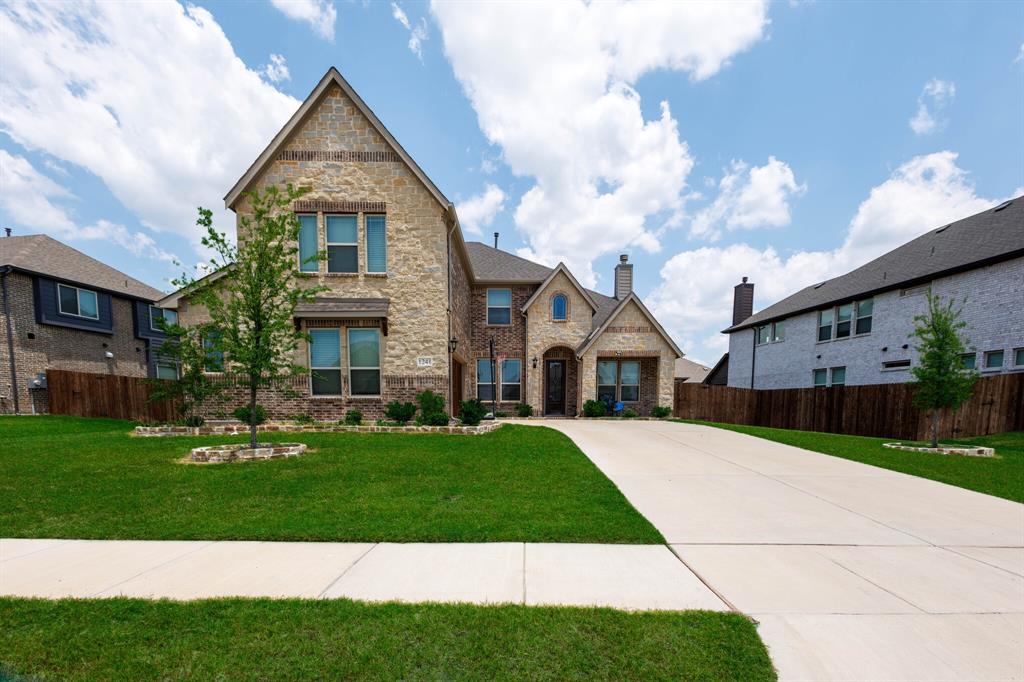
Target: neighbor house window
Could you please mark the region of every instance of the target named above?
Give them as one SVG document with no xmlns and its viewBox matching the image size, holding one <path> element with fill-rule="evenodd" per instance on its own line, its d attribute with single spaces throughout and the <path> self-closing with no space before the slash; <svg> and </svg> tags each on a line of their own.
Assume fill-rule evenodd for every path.
<svg viewBox="0 0 1024 682">
<path fill-rule="evenodd" d="M 365 222 L 367 257 L 367 272 L 374 273 L 387 273 L 386 219 L 384 215 L 365 215 Z"/>
<path fill-rule="evenodd" d="M 511 289 L 488 289 L 486 293 L 487 299 L 487 325 L 510 325 L 511 321 Z"/>
<path fill-rule="evenodd" d="M 597 366 L 597 399 L 609 404 L 616 402 L 616 394 L 617 372 L 618 363 L 613 360 L 611 361 L 598 361 Z"/>
<path fill-rule="evenodd" d="M 831 370 L 831 379 L 830 384 L 834 386 L 839 385 L 844 385 L 846 376 L 846 367 L 833 367 Z"/>
<path fill-rule="evenodd" d="M 501 400 L 511 402 L 519 402 L 521 398 L 521 361 L 518 359 L 506 359 L 502 361 L 501 372 Z"/>
<path fill-rule="evenodd" d="M 771 338 L 771 325 L 765 325 L 757 328 L 757 345 L 765 344 L 769 342 Z"/>
<path fill-rule="evenodd" d="M 861 334 L 870 333 L 872 326 L 873 304 L 873 299 L 865 299 L 856 303 L 856 317 L 855 334 Z"/>
<path fill-rule="evenodd" d="M 620 400 L 623 402 L 635 402 L 639 401 L 640 368 L 640 361 L 624 361 L 619 364 L 620 382 Z"/>
<path fill-rule="evenodd" d="M 202 341 L 205 353 L 204 362 L 204 371 L 209 372 L 222 372 L 224 367 L 224 352 L 219 348 L 220 332 L 216 330 L 210 330 L 203 334 Z"/>
<path fill-rule="evenodd" d="M 380 395 L 381 389 L 380 362 L 380 335 L 378 329 L 365 329 L 349 328 L 348 333 L 350 391 L 352 395 L 373 396 Z"/>
<path fill-rule="evenodd" d="M 901 370 L 910 368 L 911 364 L 911 359 L 904 359 L 902 360 L 886 361 L 882 363 L 882 370 Z"/>
<path fill-rule="evenodd" d="M 1019 348 L 1014 350 L 1014 362 L 1015 366 L 1019 367 L 1024 366 L 1024 348 Z"/>
<path fill-rule="evenodd" d="M 341 348 L 340 329 L 314 329 L 309 331 L 310 339 L 309 353 L 311 376 L 311 391 L 313 395 L 341 395 L 342 391 L 341 370 Z"/>
<path fill-rule="evenodd" d="M 823 368 L 813 369 L 813 385 L 816 387 L 823 387 L 827 385 L 827 370 Z"/>
<path fill-rule="evenodd" d="M 785 321 L 778 321 L 773 324 L 772 342 L 782 342 L 785 338 Z"/>
<path fill-rule="evenodd" d="M 298 239 L 299 261 L 300 272 L 317 272 L 319 268 L 319 263 L 315 258 L 318 252 L 317 215 L 304 214 L 298 216 L 300 226 Z"/>
<path fill-rule="evenodd" d="M 492 367 L 491 359 L 486 358 L 477 359 L 477 398 L 482 401 L 494 401 L 494 389 Z"/>
<path fill-rule="evenodd" d="M 552 320 L 557 321 L 565 321 L 567 318 L 567 312 L 568 304 L 566 296 L 561 294 L 557 294 L 552 299 Z"/>
<path fill-rule="evenodd" d="M 157 363 L 156 368 L 156 375 L 158 379 L 174 380 L 178 380 L 178 372 L 177 365 L 173 363 Z"/>
<path fill-rule="evenodd" d="M 972 370 L 976 369 L 976 353 L 968 353 L 960 356 L 964 368 L 967 369 Z"/>
<path fill-rule="evenodd" d="M 820 311 L 818 315 L 818 341 L 829 341 L 832 337 L 833 309 Z"/>
<path fill-rule="evenodd" d="M 1004 353 L 1001 349 L 996 351 L 990 351 L 985 353 L 984 358 L 984 369 L 997 369 L 1002 367 L 1004 362 Z"/>
<path fill-rule="evenodd" d="M 149 306 L 150 320 L 150 326 L 151 330 L 161 332 L 163 331 L 158 320 L 162 318 L 165 322 L 166 326 L 173 326 L 178 324 L 178 316 L 176 311 L 172 310 L 158 308 L 154 306 Z"/>
<path fill-rule="evenodd" d="M 92 291 L 62 284 L 58 284 L 58 309 L 61 314 L 69 315 L 92 319 L 99 319 L 97 294 Z"/>
<path fill-rule="evenodd" d="M 853 309 L 853 304 L 849 303 L 837 307 L 835 337 L 840 338 L 849 337 L 851 332 L 851 324 Z"/>
<path fill-rule="evenodd" d="M 327 261 L 328 265 L 327 272 L 332 273 L 358 273 L 358 242 L 357 215 L 329 215 L 325 217 L 326 225 Z"/>
</svg>

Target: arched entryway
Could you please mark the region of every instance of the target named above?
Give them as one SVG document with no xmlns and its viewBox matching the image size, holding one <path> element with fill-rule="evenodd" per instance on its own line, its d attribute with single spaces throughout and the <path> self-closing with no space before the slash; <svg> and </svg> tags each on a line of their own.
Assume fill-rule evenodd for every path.
<svg viewBox="0 0 1024 682">
<path fill-rule="evenodd" d="M 578 409 L 578 363 L 574 352 L 570 347 L 556 346 L 546 351 L 543 355 L 540 371 L 541 389 L 541 413 L 545 416 L 576 416 Z"/>
</svg>

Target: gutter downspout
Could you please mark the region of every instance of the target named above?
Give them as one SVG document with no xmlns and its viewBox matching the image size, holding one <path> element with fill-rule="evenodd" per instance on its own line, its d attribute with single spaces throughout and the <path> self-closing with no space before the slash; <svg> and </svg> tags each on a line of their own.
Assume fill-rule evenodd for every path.
<svg viewBox="0 0 1024 682">
<path fill-rule="evenodd" d="M 14 352 L 14 345 L 12 321 L 10 312 L 8 288 L 7 283 L 7 276 L 12 270 L 10 266 L 4 266 L 0 271 L 0 288 L 2 288 L 2 300 L 3 310 L 6 322 L 6 333 L 9 357 L 11 380 L 11 386 L 14 408 L 14 414 L 20 414 L 20 406 L 16 366 L 16 362 Z"/>
<path fill-rule="evenodd" d="M 757 328 L 755 327 L 751 329 L 753 330 L 752 341 L 751 366 L 751 370 L 750 389 L 755 389 L 756 352 L 757 342 Z"/>
<path fill-rule="evenodd" d="M 453 312 L 452 301 L 452 290 L 451 283 L 453 270 L 452 265 L 452 252 L 451 241 L 452 235 L 457 226 L 457 222 L 453 218 L 453 203 L 446 207 L 446 218 L 452 223 L 446 234 L 446 258 L 448 265 L 448 270 L 446 280 L 447 302 L 447 332 L 445 343 L 448 352 L 449 406 L 449 414 L 454 417 L 458 406 L 452 404 L 454 393 L 454 377 L 453 364 L 455 360 L 451 342 L 452 336 L 452 316 Z"/>
</svg>

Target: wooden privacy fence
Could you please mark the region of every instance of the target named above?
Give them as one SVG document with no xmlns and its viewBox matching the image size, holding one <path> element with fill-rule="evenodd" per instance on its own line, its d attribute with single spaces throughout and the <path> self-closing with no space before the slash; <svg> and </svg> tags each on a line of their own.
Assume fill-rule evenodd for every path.
<svg viewBox="0 0 1024 682">
<path fill-rule="evenodd" d="M 152 381 L 147 378 L 77 372 L 47 369 L 47 390 L 50 413 L 89 417 L 103 417 L 147 422 L 169 422 L 178 417 L 174 404 L 167 401 L 147 402 L 153 387 Z"/>
<path fill-rule="evenodd" d="M 930 435 L 930 415 L 913 407 L 914 386 L 910 384 L 891 384 L 768 390 L 757 390 L 677 382 L 675 386 L 674 413 L 678 418 L 789 429 L 913 440 L 926 440 Z M 940 436 L 944 438 L 969 437 L 1024 429 L 1024 372 L 979 378 L 971 398 L 954 414 L 944 413 L 940 423 Z"/>
</svg>

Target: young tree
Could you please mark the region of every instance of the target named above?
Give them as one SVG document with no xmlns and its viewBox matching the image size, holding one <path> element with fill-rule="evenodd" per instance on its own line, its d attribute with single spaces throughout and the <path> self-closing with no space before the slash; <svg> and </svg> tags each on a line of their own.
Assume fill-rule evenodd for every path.
<svg viewBox="0 0 1024 682">
<path fill-rule="evenodd" d="M 955 307 L 952 299 L 945 303 L 929 291 L 927 295 L 927 314 L 915 316 L 916 327 L 912 335 L 919 340 L 915 348 L 919 355 L 919 363 L 911 370 L 915 379 L 916 391 L 914 402 L 919 408 L 931 411 L 931 447 L 938 447 L 939 421 L 943 409 L 955 410 L 970 397 L 977 377 L 976 371 L 965 369 L 961 357 L 965 351 L 965 341 L 961 339 L 960 332 L 967 324 L 960 319 L 962 308 Z"/>
<path fill-rule="evenodd" d="M 196 329 L 185 329 L 176 322 L 169 323 L 162 317 L 156 320 L 158 326 L 168 337 L 156 352 L 161 360 L 174 362 L 179 368 L 179 378 L 175 381 L 153 380 L 148 401 L 170 400 L 177 403 L 177 409 L 188 425 L 200 425 L 202 421 L 198 414 L 199 408 L 208 400 L 217 396 L 222 387 L 210 380 L 206 373 L 210 359 L 210 348 L 204 344 L 204 339 L 210 338 L 210 331 L 201 326 Z"/>
<path fill-rule="evenodd" d="M 292 362 L 300 340 L 308 337 L 294 325 L 295 308 L 300 302 L 312 300 L 325 287 L 311 286 L 298 274 L 298 243 L 300 224 L 289 205 L 306 193 L 289 185 L 284 191 L 272 186 L 261 192 L 248 192 L 249 212 L 240 215 L 237 245 L 213 227 L 211 211 L 200 207 L 198 225 L 207 231 L 201 243 L 216 254 L 210 262 L 214 269 L 231 268 L 227 276 L 207 286 L 199 286 L 191 297 L 193 301 L 206 307 L 210 321 L 203 326 L 214 331 L 217 349 L 225 355 L 230 371 L 239 375 L 249 394 L 250 447 L 256 447 L 257 405 L 258 388 L 271 386 L 275 381 L 305 372 L 305 368 Z M 198 283 L 186 273 L 175 285 L 183 287 Z M 318 253 L 307 260 L 321 260 L 324 256 Z"/>
</svg>

